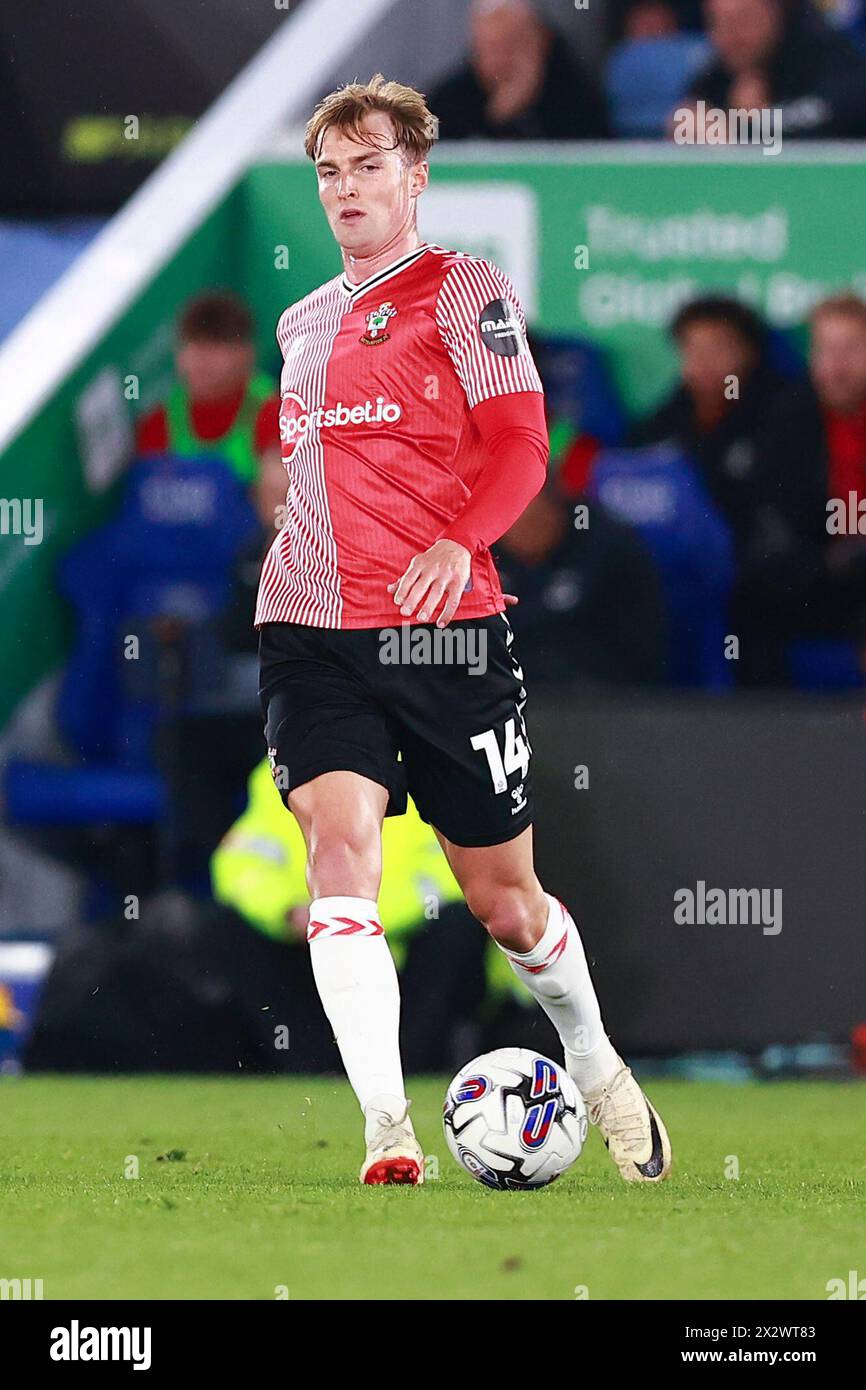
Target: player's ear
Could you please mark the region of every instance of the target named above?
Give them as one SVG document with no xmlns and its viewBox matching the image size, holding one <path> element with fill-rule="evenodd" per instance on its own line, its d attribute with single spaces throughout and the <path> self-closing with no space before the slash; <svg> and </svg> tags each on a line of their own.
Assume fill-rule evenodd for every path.
<svg viewBox="0 0 866 1390">
<path fill-rule="evenodd" d="M 410 191 L 413 196 L 418 196 L 427 186 L 429 179 L 429 166 L 427 161 L 421 160 L 412 166 L 410 173 Z"/>
</svg>

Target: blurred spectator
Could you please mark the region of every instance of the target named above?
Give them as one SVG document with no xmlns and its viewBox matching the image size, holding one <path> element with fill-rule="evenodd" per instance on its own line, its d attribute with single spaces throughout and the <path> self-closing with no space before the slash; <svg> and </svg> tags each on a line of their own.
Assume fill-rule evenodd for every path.
<svg viewBox="0 0 866 1390">
<path fill-rule="evenodd" d="M 705 0 L 705 27 L 716 51 L 714 61 L 695 82 L 689 98 L 716 109 L 780 108 L 782 112 L 782 137 L 818 137 L 857 138 L 866 134 L 866 57 L 852 41 L 826 23 L 806 0 Z"/>
<path fill-rule="evenodd" d="M 683 31 L 699 31 L 702 26 L 701 0 L 613 0 L 608 9 L 608 28 L 612 42 L 637 41 L 659 38 Z"/>
<path fill-rule="evenodd" d="M 731 528 L 738 554 L 742 557 L 754 542 L 762 493 L 756 438 L 769 404 L 782 389 L 782 380 L 765 359 L 765 328 L 755 312 L 736 300 L 721 296 L 707 296 L 687 303 L 678 313 L 671 328 L 681 358 L 680 383 L 657 410 L 633 426 L 628 441 L 633 447 L 671 441 L 692 461 L 710 497 Z"/>
<path fill-rule="evenodd" d="M 220 622 L 220 631 L 229 651 L 239 653 L 258 651 L 258 633 L 253 624 L 262 560 L 284 521 L 287 490 L 287 471 L 277 450 L 268 450 L 261 458 L 259 475 L 253 490 L 253 500 L 262 528 L 241 552 L 235 566 L 230 600 Z"/>
<path fill-rule="evenodd" d="M 521 660 L 536 682 L 574 682 L 584 679 L 626 684 L 654 683 L 662 678 L 666 643 L 666 619 L 661 587 L 653 562 L 636 534 L 597 503 L 581 497 L 566 501 L 550 481 L 494 548 L 503 589 L 519 597 L 519 605 L 509 613 L 517 635 Z"/>
<path fill-rule="evenodd" d="M 602 100 L 591 82 L 574 64 L 565 41 L 546 26 L 527 0 L 473 0 L 470 18 L 470 57 L 465 66 L 444 81 L 431 95 L 430 104 L 439 120 L 442 140 L 471 138 L 528 139 L 594 139 L 606 134 Z"/>
<path fill-rule="evenodd" d="M 866 13 L 866 5 L 863 0 L 815 0 L 816 8 L 833 27 L 842 31 L 858 35 L 862 35 Z"/>
<path fill-rule="evenodd" d="M 753 577 L 745 607 L 772 615 L 783 639 L 793 635 L 845 637 L 866 645 L 866 302 L 850 292 L 823 301 L 812 311 L 808 382 L 791 386 L 774 401 L 758 443 L 769 484 L 768 497 L 778 521 L 775 553 Z M 830 502 L 844 520 L 841 531 L 831 521 Z"/>
<path fill-rule="evenodd" d="M 217 623 L 216 635 L 225 656 L 225 671 L 210 711 L 181 714 L 173 760 L 172 786 L 181 838 L 183 876 L 186 882 L 201 883 L 210 855 L 235 816 L 249 772 L 263 753 L 264 735 L 257 693 L 258 631 L 252 626 L 262 560 L 283 520 L 287 488 L 286 470 L 277 451 L 264 452 L 252 496 L 262 528 L 241 551 L 234 566 L 230 598 Z"/>
<path fill-rule="evenodd" d="M 831 498 L 846 498 L 853 491 L 859 501 L 866 498 L 866 302 L 851 292 L 824 299 L 812 312 L 808 380 L 791 386 L 777 401 L 768 417 L 762 440 L 762 449 L 780 507 L 802 545 L 824 545 L 828 538 L 826 502 Z"/>
<path fill-rule="evenodd" d="M 289 1071 L 333 1069 L 337 1061 L 333 1041 L 318 1004 L 306 944 L 310 897 L 306 879 L 307 854 L 301 829 L 274 787 L 270 766 L 263 760 L 250 775 L 248 805 L 217 848 L 210 863 L 214 898 L 238 914 L 233 976 L 248 1000 L 251 1023 L 258 1021 L 268 1053 L 273 1056 L 272 1010 L 263 1021 L 262 1007 L 269 1003 L 275 980 L 291 1002 L 280 1018 L 292 1019 L 291 1054 L 273 1059 Z M 475 1017 L 485 992 L 484 956 L 495 949 L 468 913 L 461 892 L 432 830 L 408 798 L 405 815 L 385 818 L 382 835 L 383 873 L 379 900 L 380 917 L 402 981 L 401 1042 L 407 1071 L 430 1071 L 455 1066 L 461 1057 L 456 1035 Z M 259 932 L 284 948 L 261 958 L 266 968 L 257 974 L 250 969 L 250 950 Z"/>
<path fill-rule="evenodd" d="M 181 312 L 177 329 L 176 368 L 178 380 L 165 402 L 138 422 L 136 441 L 138 454 L 169 453 L 184 457 L 209 455 L 222 458 L 243 482 L 252 482 L 257 475 L 259 459 L 268 450 L 279 452 L 279 395 L 271 378 L 255 369 L 254 325 L 249 309 L 237 296 L 224 292 L 205 292 L 190 300 Z"/>
</svg>

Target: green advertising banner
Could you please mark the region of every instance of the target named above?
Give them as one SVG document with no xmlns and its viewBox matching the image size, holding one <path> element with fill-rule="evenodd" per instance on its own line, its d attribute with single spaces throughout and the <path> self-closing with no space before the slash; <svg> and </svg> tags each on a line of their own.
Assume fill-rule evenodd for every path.
<svg viewBox="0 0 866 1390">
<path fill-rule="evenodd" d="M 665 329 L 681 303 L 709 289 L 731 293 L 753 304 L 775 328 L 800 332 L 811 305 L 825 294 L 849 286 L 866 293 L 866 156 L 836 163 L 791 157 L 695 160 L 650 152 L 635 160 L 581 161 L 548 152 L 528 160 L 433 160 L 430 185 L 420 201 L 419 223 L 426 239 L 494 258 L 513 277 L 533 325 L 548 332 L 585 335 L 606 352 L 627 409 L 637 411 L 654 404 L 673 379 L 676 364 Z M 338 271 L 340 262 L 317 203 L 314 178 L 309 164 L 271 163 L 252 169 L 246 181 L 247 220 L 244 259 L 247 281 L 261 321 L 273 323 L 284 305 Z M 274 266 L 277 246 L 288 256 L 288 269 Z"/>
<path fill-rule="evenodd" d="M 0 461 L 0 509 L 13 501 L 40 502 L 41 532 L 37 540 L 3 525 L 0 542 L 0 729 L 21 697 L 44 675 L 64 662 L 68 645 L 71 615 L 57 590 L 58 561 L 73 543 L 107 515 L 114 503 L 115 484 L 132 455 L 134 419 L 160 400 L 172 378 L 173 321 L 178 307 L 188 295 L 214 284 L 241 289 L 236 253 L 238 196 L 235 192 L 203 225 L 8 448 Z M 24 506 L 25 517 L 35 509 Z"/>
<path fill-rule="evenodd" d="M 422 235 L 431 241 L 491 257 L 513 278 L 533 326 L 551 333 L 584 335 L 603 349 L 627 409 L 638 412 L 654 404 L 673 379 L 676 364 L 665 329 L 680 303 L 710 288 L 740 295 L 765 314 L 772 326 L 800 334 L 812 302 L 844 286 L 866 291 L 866 153 L 814 147 L 767 159 L 760 151 L 676 151 L 672 148 L 560 150 L 515 145 L 436 152 L 419 212 Z M 39 544 L 4 523 L 0 537 L 0 726 L 35 681 L 64 660 L 70 617 L 56 590 L 57 559 L 111 507 L 115 483 L 132 454 L 133 419 L 163 396 L 171 377 L 172 324 L 183 299 L 203 287 L 230 287 L 246 294 L 257 317 L 261 365 L 272 370 L 279 363 L 273 332 L 282 309 L 340 271 L 340 259 L 317 201 L 314 173 L 306 159 L 265 161 L 252 169 L 8 449 L 0 462 L 0 523 L 10 514 L 3 504 L 41 498 L 43 536 Z"/>
</svg>

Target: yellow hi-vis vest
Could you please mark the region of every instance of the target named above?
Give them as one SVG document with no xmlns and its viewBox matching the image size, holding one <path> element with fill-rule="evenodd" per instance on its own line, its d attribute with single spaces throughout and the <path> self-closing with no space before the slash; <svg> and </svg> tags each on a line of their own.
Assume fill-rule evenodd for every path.
<svg viewBox="0 0 866 1390">
<path fill-rule="evenodd" d="M 295 907 L 308 905 L 310 899 L 305 877 L 307 851 L 296 817 L 287 812 L 275 787 L 267 760 L 261 761 L 248 780 L 248 807 L 226 834 L 211 858 L 211 878 L 214 898 L 234 909 L 256 928 L 275 938 L 284 939 L 287 914 Z M 385 818 L 382 837 L 383 871 L 379 900 L 380 918 L 399 965 L 403 946 L 414 928 L 437 917 L 446 904 L 462 900 L 462 895 L 431 827 L 424 822 L 410 799 L 405 815 Z"/>
</svg>

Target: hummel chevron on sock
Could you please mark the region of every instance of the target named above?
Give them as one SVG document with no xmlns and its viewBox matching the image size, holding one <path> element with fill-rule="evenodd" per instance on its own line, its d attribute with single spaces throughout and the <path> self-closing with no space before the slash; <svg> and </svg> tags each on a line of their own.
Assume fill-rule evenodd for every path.
<svg viewBox="0 0 866 1390">
<path fill-rule="evenodd" d="M 405 1100 L 399 1045 L 400 996 L 396 969 L 379 920 L 376 902 L 349 896 L 329 896 L 314 900 L 310 905 L 307 935 L 316 987 L 333 1031 L 349 1081 L 363 1110 L 373 1098 L 384 1094 Z"/>
<path fill-rule="evenodd" d="M 522 954 L 500 947 L 508 958 L 517 977 L 527 986 L 556 1028 L 564 1048 L 566 1069 L 582 1093 L 588 1092 L 610 1080 L 621 1065 L 621 1060 L 604 1032 L 599 1007 L 579 933 L 573 919 L 559 900 L 545 893 L 548 904 L 548 918 L 545 931 L 532 951 Z"/>
</svg>

